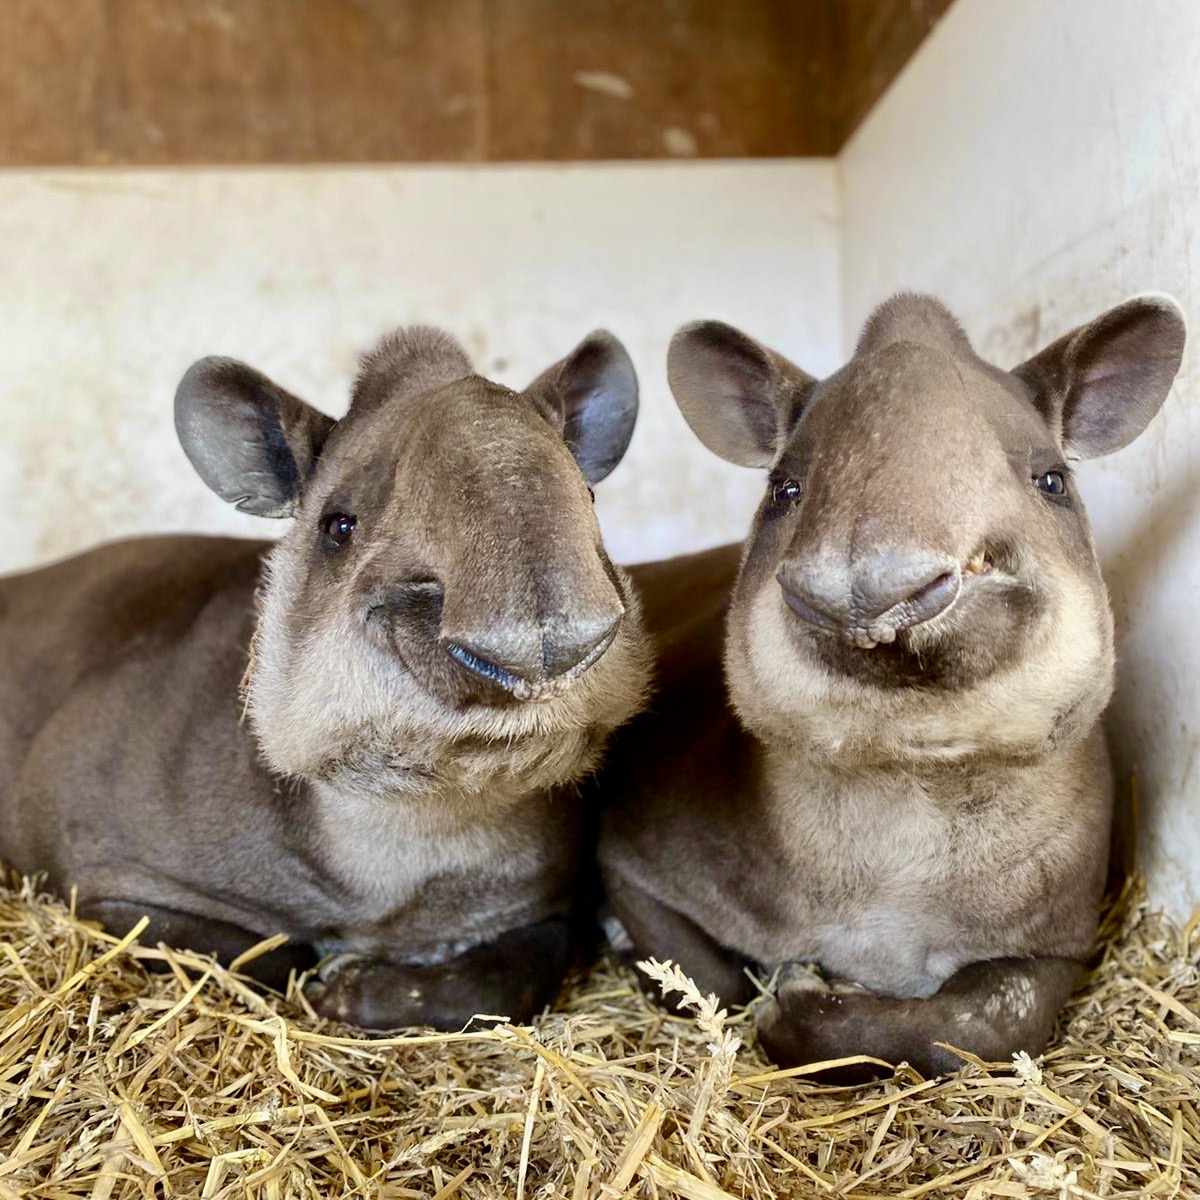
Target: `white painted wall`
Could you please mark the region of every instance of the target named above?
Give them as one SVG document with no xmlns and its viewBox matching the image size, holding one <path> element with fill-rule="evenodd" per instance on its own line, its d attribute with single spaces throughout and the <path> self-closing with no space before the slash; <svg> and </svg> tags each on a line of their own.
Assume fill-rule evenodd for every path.
<svg viewBox="0 0 1200 1200">
<path fill-rule="evenodd" d="M 1194 336 L 1200 336 L 1200 9 L 1194 0 L 958 0 L 842 155 L 844 330 L 847 347 L 873 305 L 899 287 L 933 291 L 955 310 L 986 357 L 1010 366 L 1075 325 L 1137 290 L 1169 290 L 1189 313 Z M 1196 620 L 1200 588 L 1200 414 L 1196 402 L 1200 357 L 1194 347 L 1166 408 L 1141 441 L 1114 458 L 1080 468 L 1080 477 L 1118 614 L 1120 667 L 1110 730 L 1123 767 L 1138 770 L 1141 815 L 1139 851 L 1155 898 L 1185 917 L 1200 903 L 1200 648 Z"/>
<path fill-rule="evenodd" d="M 598 325 L 610 327 L 630 348 L 642 382 L 642 411 L 630 454 L 598 492 L 598 508 L 613 556 L 630 562 L 742 537 L 763 483 L 758 475 L 719 463 L 688 431 L 665 386 L 665 350 L 672 331 L 685 320 L 714 315 L 748 327 L 821 369 L 834 366 L 840 338 L 836 168 L 831 159 L 799 162 L 625 166 L 50 172 L 0 172 L 0 572 L 40 563 L 112 537 L 158 530 L 226 531 L 262 537 L 279 527 L 229 510 L 199 482 L 175 442 L 170 409 L 175 386 L 191 360 L 212 352 L 243 358 L 335 416 L 343 412 L 358 354 L 391 325 L 415 320 L 444 326 L 462 338 L 483 373 L 520 387 Z"/>
</svg>

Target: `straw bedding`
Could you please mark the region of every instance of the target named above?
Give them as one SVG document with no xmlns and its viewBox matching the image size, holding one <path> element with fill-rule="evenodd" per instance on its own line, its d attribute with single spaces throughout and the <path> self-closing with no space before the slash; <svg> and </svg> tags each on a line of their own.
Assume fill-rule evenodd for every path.
<svg viewBox="0 0 1200 1200">
<path fill-rule="evenodd" d="M 955 1078 L 926 1082 L 905 1069 L 883 1083 L 851 1089 L 826 1088 L 771 1068 L 758 1054 L 744 1014 L 728 1019 L 695 996 L 695 1019 L 666 1018 L 641 997 L 630 972 L 608 963 L 569 984 L 560 1011 L 531 1028 L 501 1026 L 489 1032 L 370 1040 L 312 1018 L 297 997 L 266 996 L 204 958 L 118 942 L 72 916 L 68 907 L 15 882 L 0 890 L 0 1198 L 291 1197 L 583 1198 L 627 1195 L 712 1200 L 722 1197 L 1200 1197 L 1200 919 L 1181 931 L 1146 912 L 1132 888 L 1111 902 L 1096 967 L 1065 1013 L 1056 1045 L 1043 1059 L 988 1066 L 970 1061 Z M 147 974 L 149 959 L 166 960 L 167 974 Z"/>
</svg>

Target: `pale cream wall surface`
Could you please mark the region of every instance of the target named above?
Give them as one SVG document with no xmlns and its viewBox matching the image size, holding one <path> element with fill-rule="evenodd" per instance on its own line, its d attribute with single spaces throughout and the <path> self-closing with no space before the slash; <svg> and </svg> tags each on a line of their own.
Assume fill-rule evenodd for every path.
<svg viewBox="0 0 1200 1200">
<path fill-rule="evenodd" d="M 608 327 L 626 343 L 640 375 L 643 405 L 630 454 L 597 494 L 608 547 L 619 560 L 637 561 L 740 538 L 760 494 L 761 477 L 719 462 L 689 433 L 665 386 L 665 352 L 671 332 L 685 320 L 711 316 L 742 324 L 822 369 L 833 367 L 840 340 L 840 253 L 835 164 L 829 159 L 772 163 L 426 168 L 0 172 L 0 512 L 0 572 L 32 566 L 111 538 L 162 530 L 271 536 L 278 525 L 237 514 L 204 488 L 176 444 L 170 411 L 175 385 L 193 359 L 212 352 L 240 357 L 335 416 L 344 410 L 358 355 L 391 326 L 414 321 L 442 325 L 462 339 L 482 373 L 521 387 L 598 325 Z"/>
<path fill-rule="evenodd" d="M 1167 290 L 1184 305 L 1194 337 L 1200 337 L 1200 9 L 1194 0 L 958 0 L 842 155 L 844 328 L 848 348 L 871 307 L 899 287 L 935 292 L 957 313 L 985 357 L 1009 367 L 1092 315 L 1140 290 Z M 1200 901 L 1200 641 L 1196 634 L 1200 599 L 1200 413 L 1196 399 L 1200 358 L 1194 345 L 1165 409 L 1138 443 L 1110 459 L 1083 465 L 1078 473 L 1114 601 L 1119 633 L 1119 682 L 1109 727 L 1123 772 L 1136 769 L 1140 796 L 1140 854 L 1155 899 L 1185 917 Z"/>
</svg>

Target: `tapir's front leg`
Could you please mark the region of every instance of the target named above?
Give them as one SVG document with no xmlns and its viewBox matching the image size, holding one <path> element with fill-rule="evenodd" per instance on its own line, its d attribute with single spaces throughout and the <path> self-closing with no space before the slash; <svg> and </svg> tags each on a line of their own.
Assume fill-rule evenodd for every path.
<svg viewBox="0 0 1200 1200">
<path fill-rule="evenodd" d="M 264 935 L 247 930 L 224 921 L 187 912 L 125 900 L 98 900 L 79 904 L 80 916 L 101 922 L 110 932 L 122 936 L 136 925 L 144 915 L 149 918 L 149 924 L 140 936 L 142 944 L 153 946 L 161 942 L 173 947 L 213 955 L 226 966 L 263 939 Z M 283 992 L 292 973 L 299 974 L 315 965 L 316 956 L 311 946 L 289 942 L 254 959 L 245 965 L 244 973 L 270 987 Z M 148 963 L 151 969 L 159 969 L 155 963 Z"/>
<path fill-rule="evenodd" d="M 927 1077 L 957 1069 L 963 1060 L 935 1043 L 946 1043 L 990 1061 L 1002 1061 L 1021 1049 L 1033 1055 L 1040 1052 L 1050 1037 L 1057 1014 L 1069 996 L 1080 973 L 1080 963 L 1062 958 L 993 959 L 967 965 L 951 976 L 937 993 L 926 999 L 899 1000 L 861 991 L 838 992 L 813 984 L 811 977 L 799 976 L 781 985 L 777 999 L 762 1008 L 757 1022 L 760 1041 L 769 1056 L 783 1067 L 857 1055 L 869 1055 L 897 1065 L 905 1060 Z M 822 1076 L 841 1082 L 858 1082 L 880 1074 L 870 1067 L 851 1067 Z"/>
<path fill-rule="evenodd" d="M 444 962 L 430 965 L 408 965 L 367 958 L 350 958 L 336 963 L 329 976 L 310 985 L 306 993 L 318 1014 L 380 1032 L 410 1026 L 429 1026 L 444 1030 L 462 1029 L 478 1014 L 505 1017 L 517 1023 L 527 1022 L 553 1000 L 566 972 L 570 949 L 570 923 L 557 917 L 510 932 Z"/>
<path fill-rule="evenodd" d="M 751 962 L 743 956 L 719 944 L 687 916 L 663 904 L 647 892 L 614 876 L 605 876 L 605 887 L 609 906 L 632 944 L 632 953 L 625 956 L 638 960 L 653 958 L 674 961 L 704 994 L 716 994 L 726 1006 L 745 1005 L 755 996 L 755 988 L 745 971 Z M 665 997 L 660 1002 L 671 1011 L 681 1011 L 676 1003 Z"/>
</svg>

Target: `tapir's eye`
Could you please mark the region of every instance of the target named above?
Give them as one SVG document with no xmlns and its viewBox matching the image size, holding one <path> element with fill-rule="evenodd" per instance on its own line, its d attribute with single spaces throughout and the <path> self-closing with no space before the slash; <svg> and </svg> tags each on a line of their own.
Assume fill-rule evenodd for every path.
<svg viewBox="0 0 1200 1200">
<path fill-rule="evenodd" d="M 356 517 L 350 514 L 334 513 L 323 518 L 323 530 L 327 537 L 335 544 L 339 546 L 344 545 L 350 538 L 356 526 Z"/>
<path fill-rule="evenodd" d="M 793 505 L 798 502 L 802 494 L 802 486 L 799 481 L 789 478 L 772 480 L 772 499 L 777 506 Z"/>
<path fill-rule="evenodd" d="M 1064 497 L 1067 493 L 1067 485 L 1064 473 L 1057 470 L 1050 470 L 1034 478 L 1035 484 L 1042 492 L 1052 497 Z"/>
</svg>

